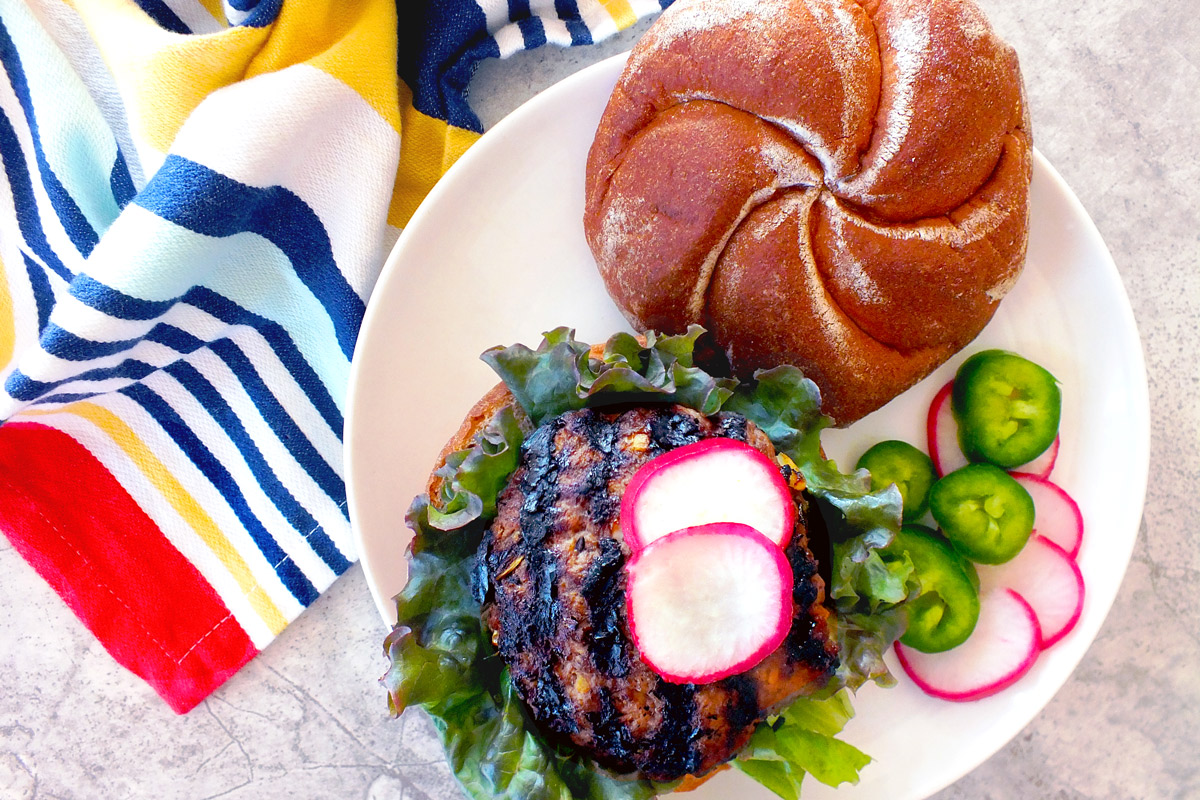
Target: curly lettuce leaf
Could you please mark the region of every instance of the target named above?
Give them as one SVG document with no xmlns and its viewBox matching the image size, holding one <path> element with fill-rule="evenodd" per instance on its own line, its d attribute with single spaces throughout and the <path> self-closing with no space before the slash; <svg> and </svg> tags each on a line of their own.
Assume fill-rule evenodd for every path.
<svg viewBox="0 0 1200 800">
<path fill-rule="evenodd" d="M 835 787 L 845 783 L 857 783 L 860 771 L 871 761 L 870 757 L 851 745 L 835 738 L 854 715 L 847 691 L 843 690 L 824 698 L 800 698 L 781 713 L 757 728 L 748 746 L 733 763 L 738 769 L 757 780 L 785 800 L 798 800 L 803 776 L 810 774 L 822 783 Z"/>
<path fill-rule="evenodd" d="M 408 584 L 396 599 L 398 624 L 384 643 L 391 666 L 383 678 L 394 714 L 409 706 L 426 709 L 439 732 L 451 767 L 471 797 L 641 799 L 671 788 L 609 774 L 573 750 L 548 743 L 528 720 L 483 624 L 473 588 L 476 550 L 495 510 L 497 496 L 517 464 L 525 430 L 510 406 L 488 423 L 472 446 L 451 455 L 438 473 L 441 481 L 436 498 L 417 497 L 405 520 L 414 531 Z M 881 655 L 904 628 L 903 600 L 911 594 L 911 563 L 880 560 L 877 550 L 888 543 L 899 526 L 899 493 L 871 493 L 867 473 L 843 474 L 821 453 L 820 432 L 831 423 L 820 411 L 819 391 L 792 366 L 761 372 L 749 383 L 714 376 L 694 364 L 693 351 L 702 329 L 694 327 L 681 336 L 648 335 L 644 344 L 628 333 L 613 336 L 598 358 L 565 327 L 549 332 L 536 351 L 520 345 L 489 350 L 483 357 L 498 372 L 533 425 L 567 410 L 630 401 L 678 402 L 710 415 L 724 409 L 741 413 L 760 426 L 802 475 L 830 529 L 836 562 L 830 596 L 836 606 L 842 666 L 832 688 L 890 679 Z M 736 766 L 783 797 L 797 797 L 805 773 L 832 785 L 857 779 L 858 770 L 870 759 L 834 737 L 852 713 L 844 692 L 821 700 L 803 699 L 758 729 Z"/>
<path fill-rule="evenodd" d="M 725 409 L 744 415 L 765 432 L 780 452 L 787 453 L 798 466 L 821 461 L 820 432 L 832 425 L 832 420 L 820 411 L 820 389 L 795 366 L 780 366 L 771 369 L 758 371 L 751 383 L 739 385 L 738 389 L 725 405 Z"/>
<path fill-rule="evenodd" d="M 434 473 L 442 480 L 437 503 L 429 505 L 427 509 L 429 524 L 443 531 L 454 530 L 482 516 L 494 516 L 496 498 L 519 463 L 519 449 L 525 435 L 512 407 L 504 407 L 483 427 L 477 440 L 471 447 L 449 454 L 444 465 Z"/>
<path fill-rule="evenodd" d="M 582 408 L 585 397 L 580 396 L 576 388 L 587 368 L 589 346 L 575 340 L 571 329 L 560 327 L 547 333 L 536 351 L 518 343 L 505 348 L 497 347 L 485 351 L 481 357 L 503 380 L 517 401 L 537 426 L 543 419 L 575 409 Z"/>
<path fill-rule="evenodd" d="M 575 341 L 573 330 L 561 327 L 547 333 L 536 351 L 520 344 L 489 349 L 480 357 L 498 373 L 535 425 L 555 415 L 589 406 L 632 401 L 679 402 L 707 414 L 716 413 L 737 383 L 731 379 L 715 377 L 694 365 L 692 355 L 696 340 L 704 331 L 698 326 L 691 326 L 687 333 L 675 336 L 661 336 L 649 332 L 644 347 L 632 334 L 620 333 L 609 339 L 600 358 L 590 358 L 588 345 Z"/>
</svg>

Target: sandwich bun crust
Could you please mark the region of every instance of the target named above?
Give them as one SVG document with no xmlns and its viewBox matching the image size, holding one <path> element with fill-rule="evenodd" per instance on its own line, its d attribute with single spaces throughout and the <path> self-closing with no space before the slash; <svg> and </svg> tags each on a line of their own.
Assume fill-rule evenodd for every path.
<svg viewBox="0 0 1200 800">
<path fill-rule="evenodd" d="M 1032 144 L 1016 53 L 996 36 L 973 0 L 680 0 L 667 9 L 636 46 L 602 116 L 586 165 L 584 230 L 609 293 L 635 329 L 678 333 L 694 322 L 708 328 L 738 376 L 786 362 L 799 366 L 822 390 L 823 410 L 842 426 L 876 409 L 932 371 L 977 336 L 1019 275 L 1026 255 Z"/>
</svg>

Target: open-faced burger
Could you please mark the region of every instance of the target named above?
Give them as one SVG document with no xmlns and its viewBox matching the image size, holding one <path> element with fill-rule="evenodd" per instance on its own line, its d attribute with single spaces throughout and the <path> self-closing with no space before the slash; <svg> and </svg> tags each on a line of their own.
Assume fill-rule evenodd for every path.
<svg viewBox="0 0 1200 800">
<path fill-rule="evenodd" d="M 550 332 L 537 351 L 518 345 L 483 354 L 504 380 L 478 403 L 442 453 L 428 487 L 407 516 L 413 531 L 409 584 L 397 599 L 398 624 L 385 645 L 393 666 L 385 678 L 396 711 L 418 704 L 433 716 L 463 788 L 475 797 L 648 797 L 733 763 L 754 778 L 798 782 L 809 767 L 790 760 L 789 735 L 828 740 L 836 781 L 852 779 L 868 758 L 809 723 L 813 715 L 790 712 L 796 702 L 822 705 L 822 719 L 847 720 L 851 711 L 841 688 L 888 677 L 881 656 L 902 628 L 901 605 L 912 589 L 905 565 L 886 565 L 875 552 L 899 525 L 899 496 L 892 490 L 873 496 L 865 475 L 843 475 L 820 454 L 819 431 L 830 423 L 820 412 L 817 388 L 790 366 L 763 372 L 749 382 L 714 377 L 692 363 L 699 328 L 681 336 L 636 338 L 622 333 L 597 348 L 578 342 L 566 328 Z M 746 459 L 771 496 L 789 504 L 784 530 L 766 534 L 741 521 L 718 519 L 712 541 L 737 543 L 740 534 L 781 565 L 784 621 L 778 637 L 746 658 L 712 670 L 710 654 L 741 634 L 736 623 L 700 633 L 700 672 L 676 674 L 649 657 L 649 644 L 638 636 L 630 585 L 637 565 L 684 535 L 712 533 L 683 508 L 678 531 L 651 533 L 649 523 L 633 538 L 626 493 L 646 475 L 694 450 L 713 463 L 712 452 Z M 686 469 L 682 482 L 704 471 Z M 679 615 L 695 617 L 685 603 Z"/>
</svg>

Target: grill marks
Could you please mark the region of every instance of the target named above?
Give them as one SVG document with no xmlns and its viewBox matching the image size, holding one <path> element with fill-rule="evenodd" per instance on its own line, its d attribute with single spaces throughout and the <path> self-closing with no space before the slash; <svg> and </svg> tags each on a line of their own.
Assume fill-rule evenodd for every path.
<svg viewBox="0 0 1200 800">
<path fill-rule="evenodd" d="M 691 444 L 700 440 L 700 420 L 691 415 L 678 414 L 657 415 L 651 419 L 649 427 L 652 442 L 660 452 Z"/>
<path fill-rule="evenodd" d="M 806 608 L 817 602 L 819 594 L 814 578 L 817 574 L 818 568 L 817 562 L 812 553 L 804 549 L 794 549 L 790 548 L 785 551 L 793 574 L 793 600 L 800 608 Z"/>
<path fill-rule="evenodd" d="M 680 774 L 688 774 L 698 771 L 702 765 L 703 749 L 701 740 L 706 734 L 706 729 L 693 724 L 698 690 L 695 684 L 673 684 L 661 680 L 656 688 L 657 694 L 665 700 L 661 723 L 650 744 L 650 749 L 656 754 L 651 768 L 659 768 Z"/>
<path fill-rule="evenodd" d="M 582 588 L 582 596 L 590 611 L 589 618 L 592 630 L 589 648 L 594 663 L 603 674 L 614 677 L 623 677 L 629 673 L 629 656 L 626 651 L 627 640 L 623 626 L 624 573 L 622 569 L 627 559 L 616 539 L 605 538 L 598 541 L 598 554 L 585 573 Z"/>
<path fill-rule="evenodd" d="M 526 442 L 523 448 L 528 467 L 520 480 L 521 491 L 524 498 L 520 511 L 521 536 L 528 549 L 540 543 L 549 532 L 549 527 L 553 522 L 553 511 L 558 495 L 557 475 L 561 466 L 554 450 L 554 440 L 563 423 L 561 416 L 536 430 Z"/>
<path fill-rule="evenodd" d="M 823 608 L 815 604 L 823 591 L 814 581 L 816 564 L 804 546 L 805 528 L 800 520 L 788 552 L 796 579 L 798 609 L 788 644 L 752 671 L 707 685 L 667 684 L 641 661 L 627 631 L 624 567 L 628 553 L 618 531 L 620 498 L 637 468 L 655 455 L 714 435 L 735 438 L 770 452 L 767 437 L 738 414 L 721 414 L 711 419 L 679 406 L 572 411 L 541 426 L 523 445 L 522 464 L 499 500 L 497 517 L 481 544 L 477 593 L 484 602 L 484 620 L 521 696 L 542 728 L 570 740 L 616 772 L 637 771 L 658 781 L 702 773 L 727 760 L 746 742 L 755 724 L 772 706 L 823 683 L 837 663 Z"/>
<path fill-rule="evenodd" d="M 619 511 L 620 497 L 610 492 L 607 487 L 617 467 L 613 457 L 619 442 L 618 426 L 615 421 L 602 415 L 589 413 L 578 419 L 579 431 L 591 447 L 599 456 L 588 470 L 579 489 L 582 495 L 590 499 L 591 520 L 594 526 L 602 527 L 613 523 Z"/>
<path fill-rule="evenodd" d="M 596 693 L 599 703 L 599 710 L 586 712 L 587 721 L 592 725 L 593 745 L 600 752 L 625 755 L 632 752 L 636 744 L 630 728 L 624 724 L 623 717 L 614 701 L 612 692 L 606 687 L 600 687 Z"/>
</svg>

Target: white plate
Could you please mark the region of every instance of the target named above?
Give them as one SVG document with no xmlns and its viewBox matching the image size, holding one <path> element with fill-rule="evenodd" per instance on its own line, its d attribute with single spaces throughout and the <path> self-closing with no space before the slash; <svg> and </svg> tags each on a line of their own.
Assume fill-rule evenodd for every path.
<svg viewBox="0 0 1200 800">
<path fill-rule="evenodd" d="M 351 517 L 370 590 L 386 623 L 395 621 L 390 599 L 406 581 L 404 513 L 413 496 L 422 491 L 434 459 L 475 400 L 497 380 L 477 356 L 490 346 L 521 341 L 535 347 L 544 331 L 560 325 L 573 326 L 584 341 L 599 341 L 628 326 L 607 296 L 582 235 L 583 173 L 587 149 L 624 57 L 616 57 L 576 74 L 531 100 L 491 130 L 438 183 L 395 245 L 370 302 L 354 358 L 347 421 L 347 475 Z M 1038 155 L 1032 185 L 1032 225 L 1028 263 L 1021 280 L 976 342 L 922 383 L 847 430 L 827 433 L 826 450 L 842 464 L 852 464 L 868 444 L 889 437 L 923 444 L 925 411 L 933 395 L 967 354 L 992 345 L 1016 350 L 1048 367 L 1064 388 L 1063 445 L 1054 478 L 1078 500 L 1087 531 L 1079 558 L 1088 591 L 1079 627 L 1041 658 L 1027 677 L 1000 694 L 976 703 L 953 704 L 926 697 L 903 677 L 896 689 L 865 688 L 856 698 L 857 715 L 843 737 L 875 758 L 856 786 L 832 790 L 807 780 L 804 798 L 919 798 L 934 793 L 984 761 L 1024 727 L 1064 683 L 1095 636 L 1115 596 L 1137 535 L 1148 471 L 1149 439 L 1148 389 L 1140 343 L 1126 295 L 1111 257 L 1083 208 L 1051 166 Z M 774 797 L 738 773 L 728 770 L 688 797 Z"/>
</svg>

